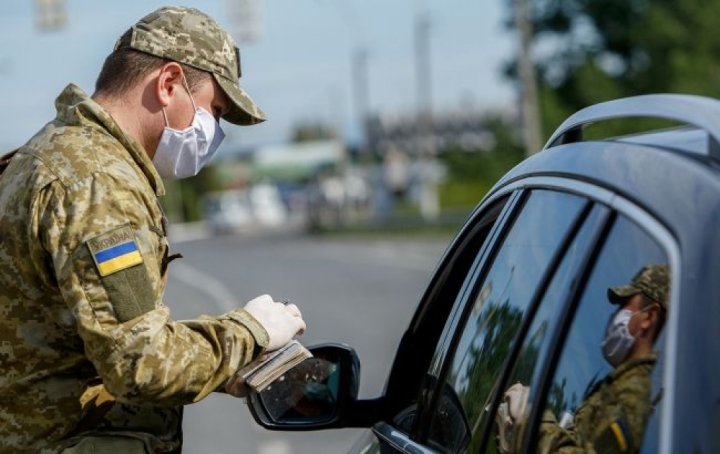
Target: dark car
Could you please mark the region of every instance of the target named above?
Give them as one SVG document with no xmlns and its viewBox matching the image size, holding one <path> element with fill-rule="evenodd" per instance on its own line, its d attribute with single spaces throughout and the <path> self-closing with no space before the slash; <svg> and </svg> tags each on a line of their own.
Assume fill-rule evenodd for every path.
<svg viewBox="0 0 720 454">
<path fill-rule="evenodd" d="M 573 452 L 720 453 L 720 345 L 720 101 L 686 95 L 647 95 L 598 104 L 574 114 L 557 130 L 543 150 L 508 172 L 480 202 L 445 253 L 400 344 L 382 397 L 358 401 L 359 362 L 352 348 L 338 344 L 314 347 L 314 356 L 263 392 L 249 397 L 251 413 L 262 426 L 275 430 L 312 430 L 343 427 L 366 427 L 372 429 L 354 448 L 356 452 L 553 452 L 562 448 Z M 589 124 L 611 119 L 631 122 L 638 117 L 655 117 L 683 123 L 680 127 L 600 140 L 583 140 L 583 130 Z M 632 297 L 642 294 L 642 305 L 628 310 Z M 650 350 L 637 357 L 641 337 Z M 645 279 L 654 273 L 665 277 Z"/>
</svg>

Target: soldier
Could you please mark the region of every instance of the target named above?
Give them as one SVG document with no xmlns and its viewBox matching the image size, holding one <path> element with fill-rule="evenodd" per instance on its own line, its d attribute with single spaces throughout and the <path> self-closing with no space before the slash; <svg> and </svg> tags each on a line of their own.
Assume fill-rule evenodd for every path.
<svg viewBox="0 0 720 454">
<path fill-rule="evenodd" d="M 635 453 L 640 449 L 648 420 L 652 411 L 651 384 L 651 374 L 656 361 L 653 345 L 663 327 L 666 318 L 669 283 L 669 270 L 666 264 L 644 266 L 626 286 L 608 289 L 608 298 L 611 303 L 619 306 L 607 326 L 602 348 L 604 357 L 615 369 L 602 380 L 594 385 L 572 419 L 561 429 L 551 411 L 545 411 L 540 430 L 540 445 L 538 451 L 542 453 Z"/>
<path fill-rule="evenodd" d="M 243 389 L 233 385 L 235 372 L 262 352 L 279 348 L 306 328 L 297 306 L 276 303 L 266 294 L 222 316 L 174 322 L 162 300 L 170 256 L 166 234 L 166 223 L 157 198 L 165 193 L 161 178 L 180 178 L 194 175 L 209 161 L 223 137 L 218 118 L 246 126 L 264 121 L 264 114 L 239 86 L 240 67 L 238 50 L 229 35 L 208 16 L 195 9 L 168 6 L 145 16 L 120 38 L 103 66 L 92 98 L 72 83 L 56 99 L 57 117 L 0 166 L 0 278 L 0 452 L 180 452 L 182 406 L 200 400 L 213 391 Z"/>
</svg>

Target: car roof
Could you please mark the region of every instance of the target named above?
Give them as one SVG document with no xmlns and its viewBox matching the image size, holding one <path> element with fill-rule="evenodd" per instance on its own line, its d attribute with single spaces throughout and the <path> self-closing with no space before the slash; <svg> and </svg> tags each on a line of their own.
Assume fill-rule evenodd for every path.
<svg viewBox="0 0 720 454">
<path fill-rule="evenodd" d="M 491 194 L 507 184 L 528 176 L 559 176 L 588 182 L 615 192 L 634 202 L 655 216 L 677 236 L 682 237 L 682 232 L 690 230 L 702 220 L 714 216 L 720 207 L 720 165 L 711 158 L 675 147 L 664 147 L 650 143 L 642 143 L 640 136 L 623 140 L 611 140 L 573 143 L 554 147 L 536 154 L 522 162 L 505 175 L 491 190 Z"/>
</svg>

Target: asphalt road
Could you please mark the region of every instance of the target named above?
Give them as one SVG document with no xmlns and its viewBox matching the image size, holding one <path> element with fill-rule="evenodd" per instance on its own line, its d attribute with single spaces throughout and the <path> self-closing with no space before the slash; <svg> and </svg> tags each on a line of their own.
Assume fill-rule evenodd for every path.
<svg viewBox="0 0 720 454">
<path fill-rule="evenodd" d="M 288 299 L 299 306 L 308 325 L 307 333 L 300 339 L 307 345 L 324 342 L 344 342 L 357 349 L 362 365 L 360 397 L 372 398 L 381 393 L 400 338 L 407 325 L 436 265 L 450 239 L 426 239 L 392 240 L 348 238 L 332 239 L 293 236 L 226 236 L 174 244 L 174 252 L 182 253 L 184 258 L 171 263 L 169 281 L 165 299 L 175 319 L 192 318 L 200 314 L 222 314 L 263 293 L 270 293 L 276 300 Z M 185 453 L 235 453 L 290 454 L 346 452 L 360 435 L 361 430 L 349 429 L 296 433 L 266 431 L 254 423 L 243 400 L 223 395 L 212 395 L 200 403 L 186 407 L 184 421 Z"/>
</svg>

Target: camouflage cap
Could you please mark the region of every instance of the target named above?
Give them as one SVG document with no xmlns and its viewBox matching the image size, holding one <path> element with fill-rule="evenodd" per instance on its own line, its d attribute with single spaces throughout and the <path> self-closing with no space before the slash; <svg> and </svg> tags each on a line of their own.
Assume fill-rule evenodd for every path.
<svg viewBox="0 0 720 454">
<path fill-rule="evenodd" d="M 197 9 L 177 6 L 160 8 L 139 20 L 115 45 L 115 49 L 129 48 L 194 67 L 211 73 L 223 91 L 231 101 L 231 109 L 223 118 L 228 122 L 241 125 L 250 125 L 260 123 L 266 119 L 265 114 L 244 91 L 239 85 L 239 79 L 241 75 L 239 51 L 232 37 L 225 31 L 210 17 Z"/>
<path fill-rule="evenodd" d="M 627 285 L 619 287 L 613 287 L 608 289 L 608 297 L 611 303 L 616 304 L 624 304 L 628 298 L 640 293 L 659 303 L 666 309 L 668 304 L 669 280 L 669 266 L 666 264 L 655 264 L 643 267 L 633 278 L 631 282 Z"/>
</svg>

